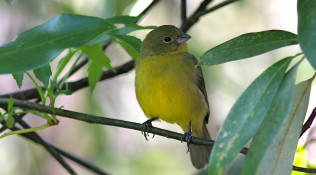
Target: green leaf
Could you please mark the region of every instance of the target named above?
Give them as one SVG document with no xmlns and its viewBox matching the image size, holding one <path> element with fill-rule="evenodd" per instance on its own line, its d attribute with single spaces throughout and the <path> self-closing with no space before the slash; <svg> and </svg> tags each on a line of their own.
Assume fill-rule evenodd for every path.
<svg viewBox="0 0 316 175">
<path fill-rule="evenodd" d="M 88 63 L 88 81 L 91 91 L 93 91 L 96 85 L 99 81 L 102 75 L 103 69 L 102 71 L 102 67 L 101 65 L 96 63 L 92 60 L 90 59 Z"/>
<path fill-rule="evenodd" d="M 292 164 L 295 152 L 290 155 L 284 156 L 290 158 L 290 164 L 285 165 L 282 159 L 283 150 L 286 139 L 286 134 L 288 131 L 290 123 L 290 116 L 293 105 L 294 98 L 294 93 L 295 81 L 297 70 L 299 64 L 296 64 L 285 76 L 281 83 L 280 87 L 273 101 L 266 118 L 264 120 L 252 142 L 243 164 L 242 173 L 244 175 L 265 174 L 274 175 L 278 175 L 281 170 L 282 174 L 290 174 L 292 168 Z"/>
<path fill-rule="evenodd" d="M 116 16 L 109 18 L 107 18 L 108 21 L 115 24 L 120 24 L 129 25 L 134 24 L 142 17 L 140 16 L 127 16 L 121 15 L 123 16 Z"/>
<path fill-rule="evenodd" d="M 12 110 L 14 103 L 14 99 L 12 98 L 11 97 L 8 101 L 7 111 L 10 112 Z"/>
<path fill-rule="evenodd" d="M 292 111 L 290 117 L 289 122 L 284 126 L 288 127 L 282 131 L 284 131 L 284 139 L 282 145 L 281 151 L 279 155 L 278 161 L 275 166 L 275 174 L 290 174 L 292 167 L 294 156 L 295 155 L 298 142 L 302 128 L 303 123 L 307 109 L 309 101 L 311 87 L 312 79 L 311 79 L 298 84 L 295 88 L 295 92 L 294 103 Z"/>
<path fill-rule="evenodd" d="M 48 86 L 50 78 L 52 74 L 50 65 L 48 64 L 44 66 L 33 70 L 33 74 L 34 73 L 36 78 L 42 82 L 44 84 Z"/>
<path fill-rule="evenodd" d="M 258 32 L 254 33 L 250 33 L 244 34 L 226 42 L 219 45 L 209 50 L 202 55 L 199 65 L 212 65 L 219 64 L 231 61 L 243 59 L 254 56 L 273 50 L 277 49 L 281 47 L 297 44 L 297 36 L 294 34 L 286 31 L 276 30 L 270 30 L 268 31 Z"/>
<path fill-rule="evenodd" d="M 12 75 L 16 82 L 19 88 L 21 88 L 23 81 L 23 79 L 24 73 L 13 73 Z"/>
<path fill-rule="evenodd" d="M 12 114 L 10 113 L 8 113 L 7 116 L 6 124 L 8 128 L 12 128 L 14 126 L 15 120 Z"/>
<path fill-rule="evenodd" d="M 89 59 L 93 60 L 94 63 L 99 65 L 104 66 L 109 69 L 113 71 L 115 71 L 115 70 L 110 63 L 111 63 L 111 61 L 108 56 L 104 53 L 100 44 L 95 44 L 97 45 L 89 46 L 84 46 L 80 48 L 87 56 L 88 54 Z"/>
<path fill-rule="evenodd" d="M 277 62 L 265 71 L 255 80 L 251 84 L 238 99 L 228 114 L 224 123 L 220 130 L 211 154 L 209 165 L 209 174 L 216 175 L 222 175 L 225 169 L 229 166 L 236 156 L 255 134 L 258 128 L 265 117 L 273 99 L 280 85 L 280 83 L 290 62 L 292 57 L 289 57 Z"/>
<path fill-rule="evenodd" d="M 113 38 L 114 36 L 117 40 L 115 41 L 120 44 L 125 50 L 133 59 L 137 59 L 140 55 L 141 40 L 135 37 L 127 35 L 113 35 Z"/>
<path fill-rule="evenodd" d="M 43 66 L 49 63 L 59 55 L 64 49 L 72 47 L 80 47 L 87 43 L 105 31 L 115 28 L 112 24 L 100 18 L 68 14 L 62 14 L 57 16 L 38 26 L 28 30 L 18 35 L 16 39 L 10 43 L 0 48 L 0 74 L 23 72 Z"/>
<path fill-rule="evenodd" d="M 141 26 L 134 24 L 135 25 L 130 25 L 126 27 L 121 28 L 116 30 L 113 30 L 111 33 L 115 35 L 125 35 L 134 31 L 148 29 L 154 29 L 157 27 L 153 26 Z"/>
<path fill-rule="evenodd" d="M 298 12 L 298 38 L 300 46 L 307 59 L 314 68 L 315 70 L 316 68 L 316 19 L 316 1 L 314 0 L 298 0 L 297 8 Z"/>
<path fill-rule="evenodd" d="M 66 56 L 65 56 L 59 61 L 56 72 L 55 71 L 53 78 L 52 77 L 52 82 L 55 86 L 55 83 L 57 83 L 57 80 L 62 71 L 64 70 L 66 66 L 69 62 L 73 56 L 78 50 L 72 51 L 72 49 L 69 49 L 69 50 Z"/>
</svg>

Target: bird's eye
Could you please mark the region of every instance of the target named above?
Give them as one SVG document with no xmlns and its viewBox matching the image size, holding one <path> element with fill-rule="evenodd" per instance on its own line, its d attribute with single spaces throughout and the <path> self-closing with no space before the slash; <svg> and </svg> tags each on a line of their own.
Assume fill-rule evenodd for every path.
<svg viewBox="0 0 316 175">
<path fill-rule="evenodd" d="M 164 37 L 163 40 L 164 42 L 169 43 L 171 40 L 171 38 L 169 37 Z"/>
</svg>

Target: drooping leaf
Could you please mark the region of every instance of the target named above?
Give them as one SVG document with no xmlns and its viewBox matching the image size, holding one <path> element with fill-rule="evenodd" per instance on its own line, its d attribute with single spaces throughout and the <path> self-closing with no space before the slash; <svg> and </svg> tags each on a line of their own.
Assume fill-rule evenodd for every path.
<svg viewBox="0 0 316 175">
<path fill-rule="evenodd" d="M 33 72 L 38 80 L 39 80 L 46 85 L 48 85 L 50 78 L 52 74 L 51 68 L 49 64 L 46 65 L 41 67 L 33 70 Z"/>
<path fill-rule="evenodd" d="M 140 54 L 141 40 L 135 37 L 127 35 L 117 35 L 113 36 L 117 39 L 116 42 L 118 42 L 125 50 L 133 59 L 137 59 L 138 58 Z"/>
<path fill-rule="evenodd" d="M 316 68 L 316 19 L 316 1 L 314 0 L 298 0 L 297 8 L 298 12 L 298 38 L 300 46 L 303 52 L 307 59 L 314 68 L 315 70 Z"/>
<path fill-rule="evenodd" d="M 96 64 L 99 64 L 100 66 L 104 66 L 109 69 L 113 71 L 115 71 L 111 64 L 111 61 L 107 55 L 103 52 L 100 44 L 95 44 L 97 45 L 89 46 L 84 46 L 80 48 L 87 56 L 88 54 L 89 59 L 94 60 L 92 61 Z"/>
<path fill-rule="evenodd" d="M 292 68 L 291 68 L 282 81 L 279 89 L 273 101 L 266 118 L 264 120 L 252 142 L 246 157 L 242 171 L 243 175 L 265 174 L 274 175 L 279 175 L 280 171 L 283 172 L 280 174 L 290 174 L 292 168 L 292 164 L 294 156 L 294 153 L 291 155 L 282 155 L 286 140 L 286 135 L 288 131 L 291 120 L 290 116 L 293 105 L 294 98 L 294 93 L 295 81 L 297 70 L 299 64 L 297 64 Z M 282 161 L 283 156 L 289 158 L 290 164 L 286 164 Z M 285 152 L 287 154 L 290 152 Z"/>
<path fill-rule="evenodd" d="M 251 84 L 238 99 L 228 114 L 224 123 L 220 130 L 211 154 L 209 165 L 209 174 L 216 175 L 222 175 L 224 170 L 229 166 L 236 156 L 255 134 L 258 128 L 265 117 L 273 99 L 280 85 L 280 83 L 291 60 L 291 58 L 285 58 L 271 66 L 265 71 L 255 80 Z"/>
<path fill-rule="evenodd" d="M 91 92 L 93 91 L 97 83 L 100 79 L 103 71 L 102 69 L 102 65 L 99 64 L 94 62 L 91 58 L 88 63 L 88 80 L 89 86 L 91 90 Z"/>
<path fill-rule="evenodd" d="M 4 46 L 0 47 L 0 74 L 10 73 L 23 72 L 40 67 L 49 63 L 66 48 L 75 47 L 80 47 L 105 31 L 113 29 L 113 25 L 105 20 L 100 18 L 68 14 L 62 14 L 57 16 L 38 26 L 28 30 L 18 35 L 16 39 Z"/>
<path fill-rule="evenodd" d="M 21 88 L 23 81 L 24 73 L 13 73 L 12 75 L 16 82 L 19 88 Z"/>
<path fill-rule="evenodd" d="M 271 30 L 267 31 L 253 33 L 244 34 L 221 44 L 209 50 L 202 55 L 199 65 L 212 65 L 219 64 L 231 61 L 238 60 L 254 56 L 273 50 L 277 49 L 281 47 L 297 44 L 297 36 L 294 34 L 286 31 L 276 30 Z"/>
</svg>

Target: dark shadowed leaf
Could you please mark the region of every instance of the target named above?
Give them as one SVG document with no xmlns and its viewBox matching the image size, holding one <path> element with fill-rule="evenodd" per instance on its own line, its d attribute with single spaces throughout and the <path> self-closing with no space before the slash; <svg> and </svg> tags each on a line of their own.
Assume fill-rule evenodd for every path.
<svg viewBox="0 0 316 175">
<path fill-rule="evenodd" d="M 246 58 L 258 55 L 282 47 L 297 44 L 297 36 L 294 34 L 286 31 L 276 30 L 270 30 L 268 31 L 258 32 L 254 33 L 250 33 L 244 34 L 226 42 L 219 45 L 209 50 L 202 55 L 199 65 L 213 65 Z"/>
<path fill-rule="evenodd" d="M 292 68 L 291 68 L 282 81 L 279 89 L 273 101 L 266 118 L 264 120 L 252 142 L 248 152 L 245 159 L 243 169 L 243 175 L 265 174 L 274 175 L 279 175 L 280 169 L 278 168 L 284 168 L 282 174 L 290 174 L 292 168 L 292 164 L 295 151 L 290 158 L 291 162 L 288 166 L 284 166 L 284 162 L 280 159 L 282 156 L 282 150 L 284 147 L 287 132 L 291 123 L 291 119 L 290 115 L 294 104 L 294 93 L 295 81 L 297 70 L 299 64 L 297 64 Z"/>
<path fill-rule="evenodd" d="M 298 0 L 297 11 L 298 9 L 298 38 L 300 46 L 310 64 L 316 69 L 316 17 L 316 1 L 314 0 Z"/>
<path fill-rule="evenodd" d="M 4 46 L 0 47 L 0 74 L 22 72 L 37 68 L 47 64 L 50 62 L 65 49 L 71 47 L 79 47 L 87 43 L 103 32 L 114 28 L 113 25 L 105 20 L 99 18 L 77 15 L 63 14 L 54 17 L 46 22 L 38 26 L 28 30 L 18 35 L 16 39 Z"/>
<path fill-rule="evenodd" d="M 216 175 L 222 175 L 225 169 L 229 166 L 236 156 L 255 134 L 265 117 L 273 99 L 280 85 L 280 83 L 291 60 L 291 57 L 280 60 L 265 71 L 255 80 L 251 84 L 238 99 L 230 111 L 224 123 L 219 132 L 218 137 L 213 148 L 209 164 L 209 174 Z"/>
</svg>

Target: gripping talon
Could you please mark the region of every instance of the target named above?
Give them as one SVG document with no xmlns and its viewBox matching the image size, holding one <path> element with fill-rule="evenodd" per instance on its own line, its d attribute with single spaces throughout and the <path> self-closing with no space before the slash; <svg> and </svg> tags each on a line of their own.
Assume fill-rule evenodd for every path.
<svg viewBox="0 0 316 175">
<path fill-rule="evenodd" d="M 141 132 L 144 136 L 147 141 L 148 141 L 149 131 L 150 127 L 154 126 L 152 125 L 152 121 L 159 119 L 156 117 L 153 118 L 152 118 L 144 122 L 141 126 Z M 156 135 L 154 133 L 152 138 Z"/>
<path fill-rule="evenodd" d="M 189 125 L 190 127 L 190 128 L 188 132 L 184 133 L 183 138 L 182 136 L 181 142 L 184 141 L 188 142 L 187 143 L 187 149 L 188 147 L 187 152 L 190 152 L 190 147 L 189 146 L 191 145 L 192 141 L 192 130 L 191 121 Z"/>
</svg>

